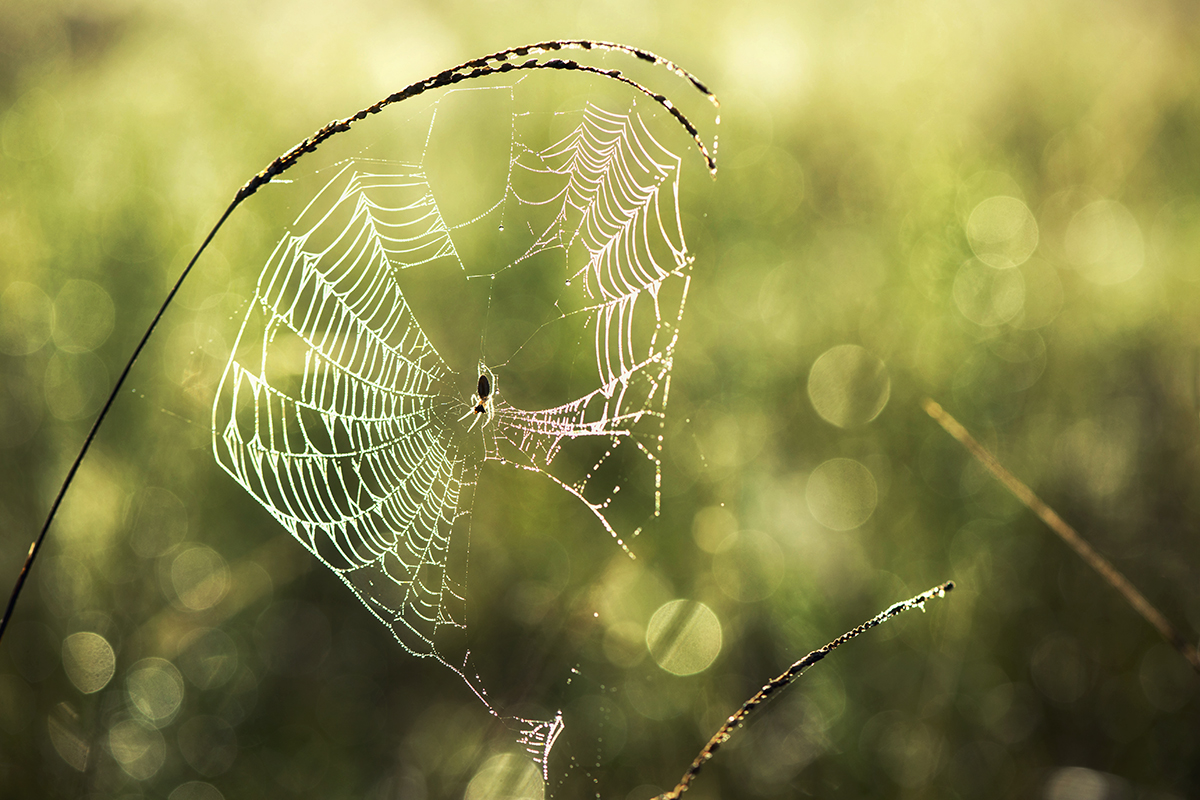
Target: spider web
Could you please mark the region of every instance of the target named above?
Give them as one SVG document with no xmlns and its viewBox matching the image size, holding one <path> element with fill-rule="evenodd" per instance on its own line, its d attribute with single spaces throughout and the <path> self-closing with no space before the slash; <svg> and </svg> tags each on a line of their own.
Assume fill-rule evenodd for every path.
<svg viewBox="0 0 1200 800">
<path fill-rule="evenodd" d="M 542 146 L 528 132 L 537 116 L 512 109 L 504 190 L 483 212 L 453 224 L 442 211 L 455 187 L 438 185 L 425 160 L 438 138 L 440 99 L 433 104 L 420 157 L 410 162 L 355 156 L 324 171 L 324 183 L 278 243 L 263 268 L 212 407 L 213 448 L 217 462 L 296 539 L 343 581 L 410 654 L 437 659 L 460 675 L 494 715 L 498 716 L 465 652 L 451 657 L 444 634 L 465 632 L 465 579 L 469 518 L 482 463 L 490 460 L 543 476 L 582 503 L 622 549 L 641 530 L 613 517 L 613 504 L 632 458 L 643 465 L 645 520 L 660 515 L 662 429 L 692 260 L 684 241 L 679 209 L 680 159 L 654 137 L 635 104 L 617 112 L 592 103 L 554 117 L 567 133 Z M 517 344 L 493 345 L 484 329 L 477 363 L 467 362 L 434 332 L 443 321 L 421 319 L 411 300 L 420 292 L 409 277 L 437 271 L 475 285 L 486 282 L 488 313 L 499 276 L 544 271 L 549 263 L 562 275 L 553 305 Z M 565 343 L 568 379 L 552 383 L 563 401 L 526 406 L 505 395 L 509 379 L 521 386 L 520 366 L 539 337 Z M 546 774 L 548 754 L 563 726 L 561 714 L 549 721 L 517 719 L 518 738 Z M 483 370 L 492 377 L 491 408 L 476 431 L 475 398 L 467 398 Z M 477 317 L 453 321 L 470 339 L 484 327 Z M 504 237 L 494 248 L 467 244 L 478 228 L 485 242 Z"/>
</svg>

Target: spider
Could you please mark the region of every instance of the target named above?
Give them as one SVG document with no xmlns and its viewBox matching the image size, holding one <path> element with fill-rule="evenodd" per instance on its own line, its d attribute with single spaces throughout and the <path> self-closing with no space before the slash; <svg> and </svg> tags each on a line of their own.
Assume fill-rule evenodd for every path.
<svg viewBox="0 0 1200 800">
<path fill-rule="evenodd" d="M 470 416 L 476 415 L 467 431 L 473 429 L 481 414 L 485 417 L 482 425 L 486 426 L 494 413 L 493 397 L 494 393 L 495 375 L 480 361 L 479 366 L 479 375 L 477 391 L 469 401 L 471 407 L 459 420 L 460 422 Z"/>
</svg>

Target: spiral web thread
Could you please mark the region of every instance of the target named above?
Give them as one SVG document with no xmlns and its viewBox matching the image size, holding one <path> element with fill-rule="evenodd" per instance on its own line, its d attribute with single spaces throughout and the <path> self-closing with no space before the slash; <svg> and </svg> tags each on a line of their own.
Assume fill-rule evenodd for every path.
<svg viewBox="0 0 1200 800">
<path fill-rule="evenodd" d="M 659 513 L 661 431 L 692 259 L 685 248 L 678 206 L 679 159 L 654 138 L 634 108 L 620 114 L 587 104 L 569 134 L 548 148 L 529 149 L 514 130 L 505 196 L 491 209 L 515 202 L 548 213 L 526 252 L 498 270 L 517 269 L 536 254 L 560 250 L 572 276 L 563 292 L 574 293 L 575 309 L 559 316 L 582 315 L 586 336 L 579 359 L 594 363 L 594 388 L 558 407 L 528 410 L 509 405 L 503 397 L 503 371 L 498 369 L 490 416 L 479 433 L 468 433 L 471 404 L 461 395 L 477 376 L 455 374 L 422 328 L 396 280 L 404 269 L 441 262 L 467 277 L 482 277 L 455 249 L 456 231 L 443 219 L 422 162 L 407 164 L 359 158 L 343 163 L 281 239 L 263 269 L 213 406 L 213 444 L 216 461 L 296 539 L 340 578 L 411 654 L 435 658 L 460 675 L 493 714 L 497 714 L 464 654 L 461 662 L 438 651 L 439 631 L 465 628 L 465 538 L 480 464 L 489 459 L 541 474 L 583 502 L 626 552 L 630 550 L 606 514 L 618 489 L 592 477 L 619 448 L 635 447 L 654 468 L 654 517 Z M 515 720 L 519 739 L 546 774 L 549 751 L 563 726 L 560 714 L 553 721 Z M 560 476 L 555 456 L 581 438 L 604 442 L 604 453 L 582 480 Z M 538 181 L 538 197 L 520 196 L 513 175 Z M 435 134 L 436 105 L 425 143 Z M 489 211 L 465 225 L 487 223 Z M 663 289 L 675 281 L 668 301 Z"/>
</svg>

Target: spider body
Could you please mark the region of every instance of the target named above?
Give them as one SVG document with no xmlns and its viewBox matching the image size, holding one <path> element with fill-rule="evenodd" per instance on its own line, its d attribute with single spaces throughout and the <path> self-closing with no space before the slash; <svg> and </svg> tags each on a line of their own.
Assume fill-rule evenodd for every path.
<svg viewBox="0 0 1200 800">
<path fill-rule="evenodd" d="M 482 414 L 484 427 L 488 424 L 494 412 L 493 399 L 494 374 L 480 361 L 479 366 L 479 377 L 476 392 L 469 401 L 470 408 L 459 420 L 460 422 L 473 415 L 475 415 L 468 430 L 472 430 Z"/>
</svg>

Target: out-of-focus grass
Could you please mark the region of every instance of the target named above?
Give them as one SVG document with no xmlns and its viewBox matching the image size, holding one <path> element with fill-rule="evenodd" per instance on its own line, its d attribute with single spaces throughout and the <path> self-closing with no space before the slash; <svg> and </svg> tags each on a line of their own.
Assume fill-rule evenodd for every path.
<svg viewBox="0 0 1200 800">
<path fill-rule="evenodd" d="M 632 563 L 556 493 L 496 469 L 470 577 L 471 600 L 491 614 L 476 643 L 498 685 L 554 687 L 528 700 L 580 719 L 552 765 L 566 781 L 558 796 L 646 797 L 671 784 L 719 722 L 770 675 L 885 605 L 950 577 L 960 589 L 941 606 L 860 641 L 815 668 L 720 754 L 692 791 L 702 796 L 910 796 L 1189 797 L 1199 785 L 1196 678 L 1126 607 L 926 418 L 916 400 L 929 393 L 958 417 L 1182 626 L 1200 629 L 1196 536 L 1200 378 L 1200 163 L 1197 19 L 1187 3 L 866 3 L 569 7 L 461 2 L 438 7 L 16 2 L 0 7 L 0 497 L 0 576 L 13 575 L 104 393 L 176 272 L 240 183 L 314 128 L 448 65 L 522 41 L 579 35 L 644 45 L 692 69 L 722 97 L 721 172 L 714 184 L 694 164 L 683 185 L 685 225 L 698 260 L 672 387 L 662 529 L 641 539 Z M 511 741 L 445 671 L 403 655 L 374 620 L 214 471 L 207 450 L 205 386 L 187 383 L 201 337 L 183 325 L 163 330 L 129 392 L 72 496 L 0 654 L 0 781 L 13 795 L 214 797 L 265 796 L 457 796 Z M 721 622 L 722 654 L 704 673 L 678 678 L 658 668 L 643 641 L 653 611 L 676 597 L 703 601 Z M 205 259 L 180 309 L 220 328 L 237 310 L 204 301 L 256 276 L 255 254 L 278 238 L 269 220 L 249 212 Z M 226 594 L 199 612 L 183 601 L 171 573 L 176 564 L 223 564 Z M 85 633 L 100 634 L 113 650 L 114 676 L 99 693 L 83 694 L 72 676 Z M 137 707 L 141 682 L 156 681 L 168 706 L 174 685 L 182 696 L 169 719 Z M 584 670 L 531 678 L 544 656 L 574 648 Z M 581 608 L 605 612 L 593 628 Z"/>
</svg>

